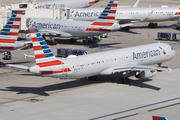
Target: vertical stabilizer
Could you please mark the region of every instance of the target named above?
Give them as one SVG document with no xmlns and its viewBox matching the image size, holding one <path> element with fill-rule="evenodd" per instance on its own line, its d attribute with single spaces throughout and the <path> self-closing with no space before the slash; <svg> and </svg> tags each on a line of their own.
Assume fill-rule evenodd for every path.
<svg viewBox="0 0 180 120">
<path fill-rule="evenodd" d="M 91 25 L 100 26 L 112 26 L 114 24 L 116 12 L 118 3 L 118 0 L 110 0 L 110 2 L 109 3 L 100 15 L 98 19 L 94 21 Z"/>
<path fill-rule="evenodd" d="M 55 57 L 45 41 L 40 33 L 37 29 L 33 30 L 30 30 L 30 32 L 32 40 L 34 52 L 36 64 L 41 68 L 53 66 L 60 65 L 64 64 L 64 63 L 60 61 Z"/>
<path fill-rule="evenodd" d="M 15 11 L 5 26 L 2 30 L 0 34 L 0 43 L 15 43 L 13 42 L 17 41 L 19 29 L 20 29 L 20 24 L 22 11 Z"/>
</svg>

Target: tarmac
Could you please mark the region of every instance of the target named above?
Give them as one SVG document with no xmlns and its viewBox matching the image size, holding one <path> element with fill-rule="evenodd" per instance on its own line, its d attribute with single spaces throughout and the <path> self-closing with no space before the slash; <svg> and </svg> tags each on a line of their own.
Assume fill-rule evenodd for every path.
<svg viewBox="0 0 180 120">
<path fill-rule="evenodd" d="M 0 119 L 5 120 L 57 120 L 133 120 L 152 120 L 152 116 L 163 116 L 171 120 L 179 120 L 180 116 L 179 112 L 180 108 L 180 66 L 179 60 L 180 58 L 180 40 L 176 41 L 170 40 L 157 40 L 157 32 L 165 32 L 178 33 L 180 32 L 173 27 L 177 23 L 177 19 L 173 21 L 158 22 L 158 28 L 154 29 L 147 28 L 148 23 L 145 22 L 141 23 L 134 23 L 129 32 L 117 31 L 108 34 L 108 38 L 104 38 L 99 44 L 83 45 L 81 40 L 76 41 L 78 42 L 72 44 L 66 39 L 55 38 L 58 40 L 58 45 L 49 45 L 55 56 L 57 52 L 57 48 L 69 48 L 86 50 L 88 54 L 103 51 L 115 49 L 152 43 L 161 42 L 170 44 L 176 50 L 176 55 L 173 59 L 162 64 L 162 66 L 171 68 L 174 70 L 170 73 L 167 71 L 158 72 L 154 78 L 139 80 L 133 76 L 129 78 L 131 83 L 127 84 L 119 84 L 120 75 L 118 74 L 106 76 L 98 76 L 98 81 L 90 81 L 86 78 L 78 79 L 61 79 L 37 76 L 20 69 L 3 67 L 3 64 L 18 64 L 31 66 L 35 64 L 34 58 L 25 58 L 23 53 L 33 55 L 33 50 L 31 45 L 11 52 L 12 54 L 12 60 L 2 60 L 3 54 L 0 54 L 0 111 Z M 138 6 L 156 6 L 167 5 L 169 6 L 178 5 L 179 1 L 175 0 L 170 1 L 166 0 L 141 0 Z M 133 5 L 137 0 L 128 0 L 126 1 L 118 1 L 124 5 Z M 101 1 L 94 6 L 96 7 L 108 3 L 108 0 Z M 9 4 L 11 0 L 7 0 L 3 3 Z M 13 0 L 15 1 L 19 2 L 19 0 Z"/>
</svg>

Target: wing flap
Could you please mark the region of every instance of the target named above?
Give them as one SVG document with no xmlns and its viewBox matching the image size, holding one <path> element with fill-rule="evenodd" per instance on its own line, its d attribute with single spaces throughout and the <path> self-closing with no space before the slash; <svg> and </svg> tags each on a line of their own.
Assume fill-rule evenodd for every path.
<svg viewBox="0 0 180 120">
<path fill-rule="evenodd" d="M 117 73 L 128 71 L 143 71 L 148 70 L 155 71 L 160 70 L 167 71 L 171 72 L 173 70 L 169 68 L 156 67 L 152 66 L 138 65 L 136 63 L 132 64 L 134 63 L 129 63 L 127 64 L 126 64 L 110 68 L 109 68 L 105 70 L 100 73 L 102 75 L 108 75 L 112 74 Z"/>
<path fill-rule="evenodd" d="M 62 37 L 72 37 L 72 35 L 66 32 L 59 31 L 49 30 L 41 29 L 43 30 L 39 30 L 40 33 L 46 35 L 60 35 Z"/>
</svg>

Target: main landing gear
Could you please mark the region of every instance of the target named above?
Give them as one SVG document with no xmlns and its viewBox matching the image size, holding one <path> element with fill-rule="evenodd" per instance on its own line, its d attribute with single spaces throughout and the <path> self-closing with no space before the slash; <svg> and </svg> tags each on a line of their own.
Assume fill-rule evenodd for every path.
<svg viewBox="0 0 180 120">
<path fill-rule="evenodd" d="M 124 77 L 123 77 L 121 78 L 120 79 L 120 83 L 125 84 L 129 84 L 129 79 Z"/>
<path fill-rule="evenodd" d="M 54 39 L 53 35 L 48 36 L 50 37 L 52 44 L 52 45 L 56 45 L 57 43 L 58 42 Z M 46 39 L 45 35 L 41 36 L 44 38 L 45 41 Z"/>
<path fill-rule="evenodd" d="M 150 28 L 157 28 L 157 23 L 149 23 L 148 26 Z"/>
<path fill-rule="evenodd" d="M 76 42 L 76 39 L 75 38 L 71 38 L 70 41 L 71 43 Z"/>
<path fill-rule="evenodd" d="M 123 27 L 122 30 L 125 31 L 130 31 L 130 27 L 128 25 L 127 27 Z"/>
<path fill-rule="evenodd" d="M 123 77 L 119 79 L 121 80 L 119 82 L 123 84 L 129 84 L 129 79 L 128 78 L 130 75 L 130 71 L 127 71 L 123 73 Z"/>
</svg>

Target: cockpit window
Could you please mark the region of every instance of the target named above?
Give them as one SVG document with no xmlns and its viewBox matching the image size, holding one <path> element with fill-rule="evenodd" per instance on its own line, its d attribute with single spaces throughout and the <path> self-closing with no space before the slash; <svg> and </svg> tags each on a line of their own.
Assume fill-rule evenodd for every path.
<svg viewBox="0 0 180 120">
<path fill-rule="evenodd" d="M 175 50 L 172 48 L 171 46 L 171 50 Z"/>
</svg>

